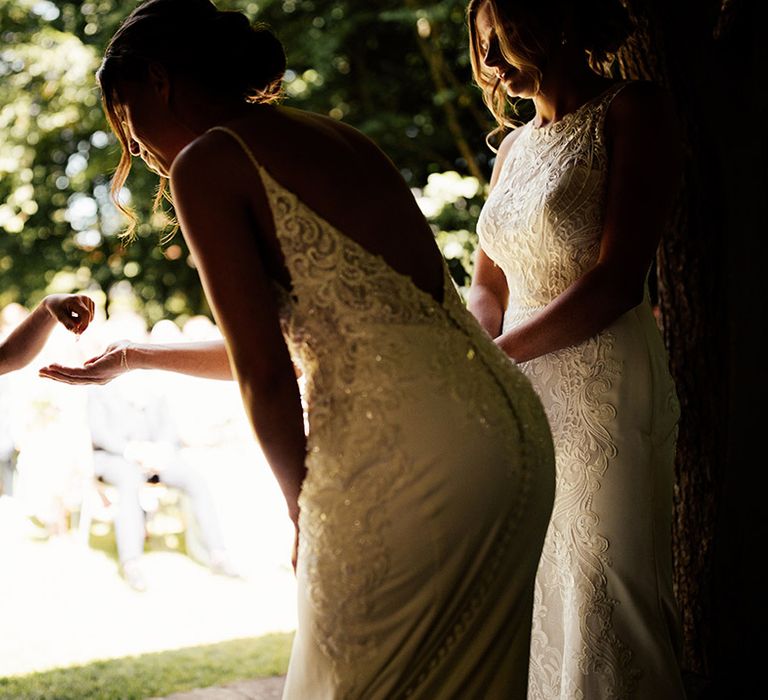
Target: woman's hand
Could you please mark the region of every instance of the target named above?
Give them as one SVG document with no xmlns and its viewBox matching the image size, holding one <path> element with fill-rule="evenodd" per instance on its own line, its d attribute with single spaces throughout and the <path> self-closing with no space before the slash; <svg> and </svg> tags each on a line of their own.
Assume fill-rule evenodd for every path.
<svg viewBox="0 0 768 700">
<path fill-rule="evenodd" d="M 59 322 L 72 332 L 78 335 L 82 334 L 87 328 L 94 316 L 94 302 L 86 295 L 53 294 L 44 298 L 43 303 L 44 307 L 55 320 Z"/>
<path fill-rule="evenodd" d="M 102 354 L 87 360 L 82 368 L 72 367 L 67 367 L 57 364 L 52 364 L 39 370 L 39 375 L 69 384 L 106 384 L 113 379 L 130 370 L 127 353 L 131 343 L 125 339 L 109 345 Z"/>
<path fill-rule="evenodd" d="M 92 300 L 84 295 L 55 294 L 47 296 L 32 312 L 4 341 L 0 341 L 0 374 L 19 369 L 27 365 L 42 349 L 52 330 L 59 321 L 69 330 L 78 335 L 85 331 L 94 316 L 94 305 Z"/>
</svg>

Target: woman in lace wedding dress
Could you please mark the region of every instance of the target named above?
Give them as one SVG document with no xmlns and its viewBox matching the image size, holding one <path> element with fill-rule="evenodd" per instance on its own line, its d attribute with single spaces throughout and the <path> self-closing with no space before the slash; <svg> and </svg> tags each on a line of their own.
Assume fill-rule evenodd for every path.
<svg viewBox="0 0 768 700">
<path fill-rule="evenodd" d="M 468 14 L 475 76 L 501 126 L 510 126 L 503 105 L 508 96 L 533 98 L 536 109 L 535 119 L 507 134 L 498 151 L 490 193 L 477 225 L 481 243 L 469 306 L 489 333 L 531 380 L 542 399 L 552 427 L 557 463 L 556 499 L 536 581 L 529 690 L 529 699 L 680 698 L 683 694 L 677 656 L 678 632 L 671 580 L 672 479 L 678 406 L 665 352 L 648 297 L 646 277 L 674 195 L 679 170 L 672 118 L 659 91 L 649 84 L 610 84 L 588 69 L 585 47 L 595 59 L 609 47 L 617 21 L 605 27 L 610 3 L 601 4 L 598 15 L 589 15 L 590 2 L 580 4 L 577 15 L 567 3 L 548 4 L 537 11 L 497 0 L 471 2 Z"/>
<path fill-rule="evenodd" d="M 298 539 L 299 622 L 285 690 L 287 698 L 520 698 L 525 696 L 534 579 L 554 492 L 554 455 L 545 414 L 529 382 L 484 333 L 459 300 L 427 225 L 399 173 L 380 151 L 360 133 L 334 120 L 271 104 L 285 67 L 281 46 L 267 30 L 251 28 L 243 14 L 219 12 L 206 0 L 151 0 L 134 10 L 110 42 L 99 74 L 105 109 L 125 151 L 112 190 L 119 193 L 134 153 L 170 180 L 176 210 L 228 349 L 253 426 L 284 493 Z M 306 382 L 307 436 L 291 358 L 302 368 Z"/>
</svg>

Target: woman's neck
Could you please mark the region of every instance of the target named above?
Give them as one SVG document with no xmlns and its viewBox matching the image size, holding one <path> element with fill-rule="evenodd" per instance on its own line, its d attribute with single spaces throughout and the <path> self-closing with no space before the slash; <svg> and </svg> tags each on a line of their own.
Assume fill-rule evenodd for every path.
<svg viewBox="0 0 768 700">
<path fill-rule="evenodd" d="M 199 135 L 207 131 L 212 127 L 232 122 L 253 113 L 264 106 L 243 102 L 224 102 L 207 99 L 189 101 L 180 117 L 190 130 Z"/>
<path fill-rule="evenodd" d="M 574 111 L 606 89 L 612 82 L 608 79 L 600 76 L 590 69 L 586 63 L 574 61 L 569 64 L 578 68 L 553 67 L 545 75 L 538 93 L 532 98 L 537 112 L 533 123 L 537 128 L 560 120 L 565 115 Z"/>
</svg>

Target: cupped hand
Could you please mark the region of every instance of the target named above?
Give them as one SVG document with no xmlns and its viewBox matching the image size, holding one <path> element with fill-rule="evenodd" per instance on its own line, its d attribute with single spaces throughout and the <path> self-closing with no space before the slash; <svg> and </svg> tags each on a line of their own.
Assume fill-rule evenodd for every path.
<svg viewBox="0 0 768 700">
<path fill-rule="evenodd" d="M 129 370 L 126 358 L 126 353 L 130 345 L 130 341 L 122 340 L 109 345 L 102 354 L 87 360 L 82 368 L 74 367 L 68 367 L 54 363 L 40 369 L 38 375 L 69 384 L 105 384 Z"/>
<path fill-rule="evenodd" d="M 45 307 L 53 317 L 69 330 L 78 335 L 82 334 L 88 327 L 94 316 L 94 301 L 87 296 L 80 294 L 53 294 L 47 296 L 43 301 Z"/>
</svg>

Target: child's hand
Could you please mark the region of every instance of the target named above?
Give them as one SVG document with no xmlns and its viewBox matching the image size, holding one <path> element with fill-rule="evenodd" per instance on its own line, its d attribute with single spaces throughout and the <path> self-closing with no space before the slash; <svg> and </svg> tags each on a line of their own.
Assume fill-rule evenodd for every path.
<svg viewBox="0 0 768 700">
<path fill-rule="evenodd" d="M 69 330 L 78 335 L 82 334 L 87 328 L 94 316 L 94 302 L 87 296 L 79 294 L 54 294 L 46 297 L 43 301 L 44 306 L 55 319 L 60 322 Z"/>
</svg>

